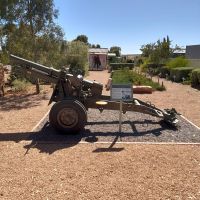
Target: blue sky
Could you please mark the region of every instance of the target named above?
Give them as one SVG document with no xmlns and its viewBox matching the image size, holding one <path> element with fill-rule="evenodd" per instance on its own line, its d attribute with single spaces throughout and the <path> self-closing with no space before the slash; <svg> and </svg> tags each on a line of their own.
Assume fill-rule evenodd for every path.
<svg viewBox="0 0 200 200">
<path fill-rule="evenodd" d="M 144 44 L 157 41 L 157 40 L 169 35 L 173 45 L 177 44 L 184 47 L 191 44 L 200 44 L 200 0 L 54 0 L 56 9 L 59 9 L 59 16 L 56 21 L 63 29 L 65 33 L 65 38 L 69 41 L 74 39 L 81 34 L 87 35 L 90 43 L 95 44 L 99 43 L 102 47 L 121 46 L 123 54 L 132 53 L 140 53 L 140 47 Z"/>
</svg>

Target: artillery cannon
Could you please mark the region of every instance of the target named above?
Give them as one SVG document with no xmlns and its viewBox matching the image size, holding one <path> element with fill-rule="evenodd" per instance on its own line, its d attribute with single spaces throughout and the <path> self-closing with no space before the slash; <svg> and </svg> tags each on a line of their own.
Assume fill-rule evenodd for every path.
<svg viewBox="0 0 200 200">
<path fill-rule="evenodd" d="M 102 95 L 103 85 L 95 81 L 91 81 L 84 79 L 80 76 L 77 76 L 70 74 L 65 70 L 58 70 L 44 66 L 22 58 L 18 57 L 14 55 L 10 55 L 12 63 L 23 68 L 27 73 L 31 74 L 31 75 L 55 84 L 55 88 L 54 89 L 51 97 L 49 103 L 55 102 L 50 111 L 49 116 L 49 122 L 55 129 L 66 132 L 75 132 L 79 131 L 84 128 L 84 127 L 87 122 L 87 112 L 89 108 L 99 109 L 102 112 L 104 109 L 109 110 L 119 110 L 120 102 L 116 101 L 110 100 L 110 96 Z M 151 115 L 162 119 L 169 124 L 175 127 L 178 121 L 176 117 L 176 113 L 175 109 L 166 109 L 162 110 L 150 104 L 135 98 L 133 98 L 133 101 L 123 102 L 122 108 L 122 112 L 125 113 L 129 111 L 137 112 Z"/>
</svg>

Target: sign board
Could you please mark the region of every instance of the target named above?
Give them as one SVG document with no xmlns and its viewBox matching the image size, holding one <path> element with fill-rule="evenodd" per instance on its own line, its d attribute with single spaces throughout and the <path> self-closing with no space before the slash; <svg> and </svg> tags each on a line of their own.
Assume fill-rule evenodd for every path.
<svg viewBox="0 0 200 200">
<path fill-rule="evenodd" d="M 133 89 L 131 84 L 112 84 L 111 89 L 111 100 L 117 100 L 128 101 L 132 101 L 133 99 Z"/>
</svg>

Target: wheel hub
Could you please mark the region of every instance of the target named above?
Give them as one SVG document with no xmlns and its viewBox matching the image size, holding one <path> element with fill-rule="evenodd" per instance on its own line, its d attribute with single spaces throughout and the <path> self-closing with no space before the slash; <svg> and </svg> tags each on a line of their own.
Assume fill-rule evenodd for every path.
<svg viewBox="0 0 200 200">
<path fill-rule="evenodd" d="M 60 125 L 65 127 L 66 128 L 71 128 L 75 126 L 78 122 L 78 115 L 77 111 L 72 108 L 65 108 L 63 109 L 59 112 L 57 117 L 58 121 L 58 122 Z"/>
</svg>

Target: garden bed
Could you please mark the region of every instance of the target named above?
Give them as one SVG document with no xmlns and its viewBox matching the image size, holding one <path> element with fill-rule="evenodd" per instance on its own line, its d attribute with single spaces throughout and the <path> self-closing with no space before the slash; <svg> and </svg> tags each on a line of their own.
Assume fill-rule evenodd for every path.
<svg viewBox="0 0 200 200">
<path fill-rule="evenodd" d="M 127 69 L 123 70 L 117 70 L 112 73 L 112 83 L 117 84 L 125 84 L 130 83 L 134 85 L 151 86 L 154 90 L 158 90 L 160 91 L 165 90 L 165 87 L 160 85 L 159 83 L 154 82 L 149 78 L 148 78 L 141 74 L 139 74 L 136 72 L 130 70 L 126 70 Z"/>
</svg>

